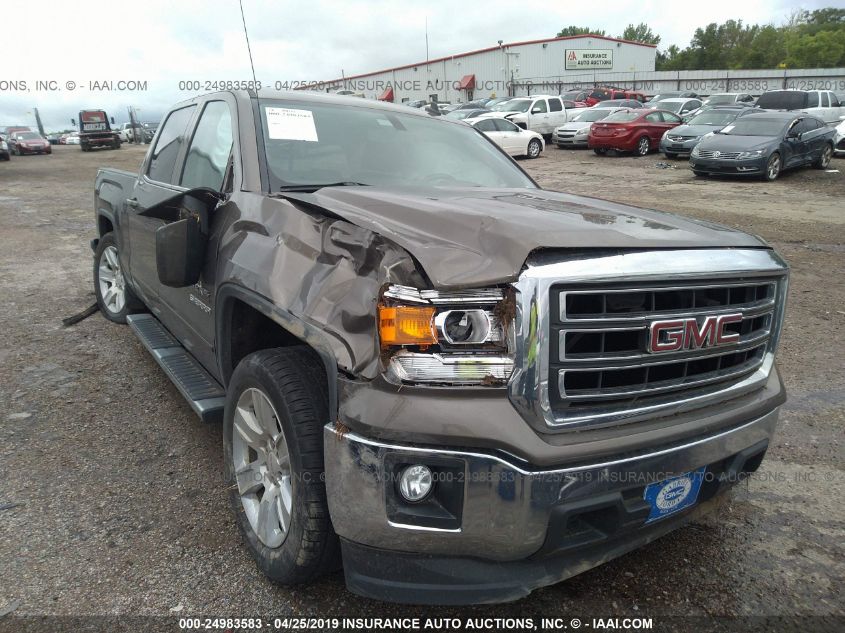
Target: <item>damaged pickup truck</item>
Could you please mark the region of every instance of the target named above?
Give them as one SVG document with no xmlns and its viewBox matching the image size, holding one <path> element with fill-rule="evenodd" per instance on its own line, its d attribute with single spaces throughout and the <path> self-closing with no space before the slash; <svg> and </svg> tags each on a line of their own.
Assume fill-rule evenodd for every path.
<svg viewBox="0 0 845 633">
<path fill-rule="evenodd" d="M 94 280 L 99 307 L 106 318 L 129 325 L 202 420 L 222 421 L 225 474 L 238 527 L 262 572 L 282 585 L 306 582 L 342 563 L 350 591 L 377 599 L 411 603 L 475 603 L 514 600 L 655 540 L 703 511 L 731 484 L 759 467 L 772 437 L 785 392 L 774 361 L 783 320 L 789 268 L 760 239 L 727 228 L 663 213 L 542 189 L 510 158 L 474 128 L 390 104 L 305 92 L 220 92 L 179 103 L 166 116 L 137 174 L 105 168 L 97 174 Z"/>
</svg>

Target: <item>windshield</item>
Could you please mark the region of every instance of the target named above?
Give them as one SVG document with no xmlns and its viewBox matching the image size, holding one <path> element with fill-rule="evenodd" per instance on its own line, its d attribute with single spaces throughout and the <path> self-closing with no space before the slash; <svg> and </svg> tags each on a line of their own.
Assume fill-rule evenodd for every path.
<svg viewBox="0 0 845 633">
<path fill-rule="evenodd" d="M 707 101 L 708 105 L 731 104 L 735 102 L 735 96 L 730 94 L 716 94 L 709 97 Z"/>
<path fill-rule="evenodd" d="M 374 107 L 261 100 L 261 124 L 272 192 L 292 185 L 324 185 L 334 183 L 355 183 L 378 186 L 469 186 L 499 188 L 534 188 L 533 183 L 510 159 L 480 133 L 470 127 L 408 112 L 398 112 Z"/>
<path fill-rule="evenodd" d="M 709 110 L 695 116 L 688 123 L 688 125 L 696 125 L 719 126 L 726 125 L 737 118 L 738 114 L 737 112 L 724 111 L 715 111 Z"/>
<path fill-rule="evenodd" d="M 604 120 L 607 122 L 629 122 L 634 120 L 641 116 L 640 113 L 634 112 L 617 112 L 608 116 Z"/>
<path fill-rule="evenodd" d="M 672 102 L 662 101 L 660 104 L 659 109 L 666 110 L 676 113 L 678 113 L 685 104 L 686 103 L 682 101 L 678 102 Z"/>
<path fill-rule="evenodd" d="M 527 112 L 532 102 L 532 99 L 522 99 L 516 98 L 493 106 L 491 110 L 500 112 L 504 111 L 511 112 Z"/>
<path fill-rule="evenodd" d="M 762 118 L 758 115 L 739 118 L 735 124 L 727 126 L 718 133 L 739 136 L 780 136 L 785 126 L 785 122 L 781 119 L 776 119 Z"/>
<path fill-rule="evenodd" d="M 572 119 L 572 121 L 587 122 L 594 122 L 606 118 L 610 114 L 611 110 L 607 109 L 595 109 L 589 108 L 579 114 Z"/>
<path fill-rule="evenodd" d="M 38 140 L 42 138 L 38 134 L 31 132 L 19 132 L 15 134 L 17 139 L 26 140 Z"/>
</svg>

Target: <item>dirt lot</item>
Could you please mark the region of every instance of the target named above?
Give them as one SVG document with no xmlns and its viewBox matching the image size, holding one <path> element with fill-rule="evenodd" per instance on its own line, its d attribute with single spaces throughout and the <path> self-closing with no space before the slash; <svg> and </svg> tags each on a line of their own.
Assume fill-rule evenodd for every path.
<svg viewBox="0 0 845 633">
<path fill-rule="evenodd" d="M 0 165 L 0 436 L 0 614 L 10 609 L 15 616 L 43 614 L 155 614 L 357 616 L 620 617 L 672 615 L 827 614 L 845 616 L 845 456 L 842 449 L 845 418 L 845 158 L 833 161 L 838 174 L 804 169 L 772 182 L 695 179 L 682 160 L 658 169 L 661 157 L 598 157 L 591 152 L 548 149 L 540 159 L 521 163 L 544 186 L 723 222 L 760 235 L 774 245 L 792 266 L 789 309 L 779 361 L 791 396 L 782 413 L 780 431 L 758 477 L 734 490 L 716 518 L 697 522 L 641 550 L 514 604 L 494 607 L 426 609 L 378 604 L 346 593 L 340 572 L 311 586 L 287 590 L 270 584 L 258 571 L 240 541 L 223 491 L 220 427 L 202 425 L 127 328 L 111 324 L 98 315 L 66 330 L 59 321 L 93 303 L 89 241 L 94 235 L 92 189 L 98 165 L 136 169 L 146 147 L 83 153 L 76 147 L 59 147 L 52 156 L 18 157 Z"/>
</svg>

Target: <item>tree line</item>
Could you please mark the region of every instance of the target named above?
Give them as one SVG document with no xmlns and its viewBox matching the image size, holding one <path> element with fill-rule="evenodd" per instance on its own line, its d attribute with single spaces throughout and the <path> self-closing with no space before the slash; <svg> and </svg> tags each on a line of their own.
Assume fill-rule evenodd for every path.
<svg viewBox="0 0 845 633">
<path fill-rule="evenodd" d="M 618 37 L 626 40 L 658 45 L 656 70 L 760 69 L 777 68 L 808 68 L 845 67 L 845 8 L 824 8 L 811 11 L 797 10 L 779 27 L 772 24 L 752 25 L 745 24 L 740 20 L 729 20 L 721 24 L 712 23 L 703 28 L 697 28 L 689 45 L 683 49 L 672 44 L 664 49 L 658 48 L 662 37 L 654 32 L 647 24 L 629 25 Z M 604 30 L 587 27 L 569 26 L 558 32 L 557 37 L 591 34 L 609 36 Z"/>
</svg>

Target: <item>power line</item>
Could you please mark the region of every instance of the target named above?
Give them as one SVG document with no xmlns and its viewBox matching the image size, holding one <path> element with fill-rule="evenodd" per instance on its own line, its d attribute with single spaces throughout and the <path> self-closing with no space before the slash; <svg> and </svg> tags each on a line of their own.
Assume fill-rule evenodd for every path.
<svg viewBox="0 0 845 633">
<path fill-rule="evenodd" d="M 239 0 L 239 2 L 242 19 L 246 42 L 247 43 L 248 51 L 253 78 L 256 85 L 258 80 L 256 78 L 251 50 L 244 14 L 242 0 Z"/>
</svg>

